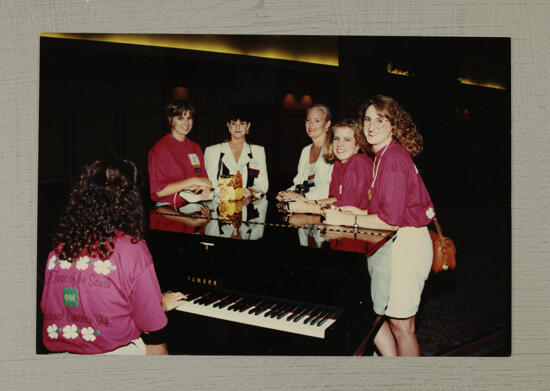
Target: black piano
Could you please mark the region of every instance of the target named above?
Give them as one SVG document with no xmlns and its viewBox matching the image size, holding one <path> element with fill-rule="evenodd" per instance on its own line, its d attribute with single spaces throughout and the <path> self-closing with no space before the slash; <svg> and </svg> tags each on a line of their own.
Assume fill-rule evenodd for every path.
<svg viewBox="0 0 550 391">
<path fill-rule="evenodd" d="M 376 250 L 392 233 L 385 231 L 361 230 L 355 233 L 352 228 L 324 226 L 318 216 L 280 213 L 276 200 L 268 200 L 264 197 L 253 201 L 221 203 L 215 200 L 181 207 L 163 206 L 150 210 L 150 227 L 147 237 L 162 291 L 178 290 L 188 294 L 187 303 L 168 313 L 169 322 L 167 342 L 170 354 L 237 355 L 355 355 L 368 353 L 372 347 L 368 335 L 374 322 L 366 255 Z"/>
</svg>

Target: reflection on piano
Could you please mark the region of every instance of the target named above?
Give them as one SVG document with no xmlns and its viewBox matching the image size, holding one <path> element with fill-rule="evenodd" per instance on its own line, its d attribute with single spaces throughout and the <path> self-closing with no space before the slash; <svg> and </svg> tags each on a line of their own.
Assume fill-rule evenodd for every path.
<svg viewBox="0 0 550 391">
<path fill-rule="evenodd" d="M 221 206 L 218 200 L 207 203 L 208 207 L 212 210 L 211 219 L 206 227 L 205 234 L 212 236 L 229 237 L 238 238 L 246 240 L 256 240 L 262 238 L 264 231 L 264 226 L 268 202 L 265 196 L 251 201 L 246 199 L 237 201 L 224 201 Z M 222 208 L 223 205 L 228 207 Z"/>
<path fill-rule="evenodd" d="M 370 288 L 365 253 L 368 247 L 384 242 L 390 233 L 382 231 L 354 232 L 350 228 L 324 227 L 316 216 L 294 216 L 287 220 L 265 198 L 258 203 L 250 203 L 259 212 L 243 217 L 245 206 L 240 210 L 241 216 L 220 216 L 216 200 L 204 204 L 212 212 L 209 218 L 197 217 L 197 212 L 189 210 L 190 215 L 168 208 L 153 208 L 150 214 L 151 222 L 147 240 L 152 253 L 162 290 L 179 290 L 189 295 L 187 302 L 169 313 L 169 331 L 168 348 L 171 354 L 193 354 L 350 355 L 355 353 L 369 331 L 374 318 L 370 296 Z M 247 225 L 251 232 L 261 227 L 262 235 L 235 235 L 234 222 Z M 317 240 L 309 241 L 303 237 L 304 232 L 313 234 Z M 231 225 L 230 235 L 217 229 L 226 225 Z"/>
</svg>

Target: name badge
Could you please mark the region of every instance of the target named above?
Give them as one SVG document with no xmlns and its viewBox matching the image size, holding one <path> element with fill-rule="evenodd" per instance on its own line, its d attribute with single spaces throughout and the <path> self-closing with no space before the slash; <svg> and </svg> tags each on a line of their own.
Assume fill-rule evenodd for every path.
<svg viewBox="0 0 550 391">
<path fill-rule="evenodd" d="M 249 177 L 256 179 L 259 175 L 259 170 L 251 167 L 249 167 L 248 173 Z"/>
<path fill-rule="evenodd" d="M 200 162 L 198 156 L 194 153 L 188 155 L 191 163 L 194 168 L 196 172 L 200 172 L 201 170 Z"/>
<path fill-rule="evenodd" d="M 314 173 L 310 175 L 309 175 L 307 179 L 309 184 L 309 186 L 310 188 L 315 186 L 315 175 Z"/>
</svg>

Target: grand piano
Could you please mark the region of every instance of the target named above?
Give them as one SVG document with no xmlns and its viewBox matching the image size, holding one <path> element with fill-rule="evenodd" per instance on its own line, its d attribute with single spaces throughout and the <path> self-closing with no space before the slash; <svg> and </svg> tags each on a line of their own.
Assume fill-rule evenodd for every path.
<svg viewBox="0 0 550 391">
<path fill-rule="evenodd" d="M 276 201 L 264 197 L 252 201 L 221 203 L 216 199 L 202 203 L 151 208 L 147 241 L 152 253 L 162 291 L 178 290 L 188 295 L 187 302 L 168 314 L 169 320 L 167 343 L 170 354 L 239 355 L 367 355 L 372 349 L 372 327 L 375 316 L 372 310 L 367 258 L 392 235 L 387 231 L 363 230 L 354 232 L 351 228 L 323 225 L 319 216 L 281 213 Z"/>
</svg>

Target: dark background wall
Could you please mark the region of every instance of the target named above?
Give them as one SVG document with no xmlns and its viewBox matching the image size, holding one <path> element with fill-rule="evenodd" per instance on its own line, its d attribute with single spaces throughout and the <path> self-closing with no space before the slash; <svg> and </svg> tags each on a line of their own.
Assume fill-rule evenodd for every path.
<svg viewBox="0 0 550 391">
<path fill-rule="evenodd" d="M 496 248 L 506 268 L 510 263 L 510 43 L 508 39 L 371 37 L 339 37 L 338 42 L 339 67 L 176 49 L 51 38 L 40 38 L 40 74 L 37 287 L 39 295 L 42 289 L 42 277 L 51 236 L 62 211 L 69 184 L 75 178 L 84 162 L 107 153 L 113 153 L 137 163 L 147 193 L 147 154 L 152 145 L 168 131 L 163 110 L 171 98 L 173 86 L 184 85 L 188 87 L 196 112 L 191 138 L 203 148 L 226 138 L 226 110 L 235 105 L 246 105 L 252 113 L 251 140 L 266 147 L 270 181 L 270 196 L 289 185 L 295 172 L 300 151 L 309 141 L 304 130 L 305 108 L 284 108 L 283 99 L 289 93 L 299 99 L 308 93 L 314 103 L 325 103 L 332 109 L 335 117 L 356 116 L 359 104 L 371 94 L 381 93 L 393 96 L 411 113 L 425 140 L 425 150 L 415 161 L 430 192 L 442 224 L 462 253 L 488 246 Z M 458 76 L 500 81 L 508 89 L 502 90 L 459 84 Z M 388 63 L 397 68 L 409 70 L 409 77 L 387 73 Z"/>
</svg>

